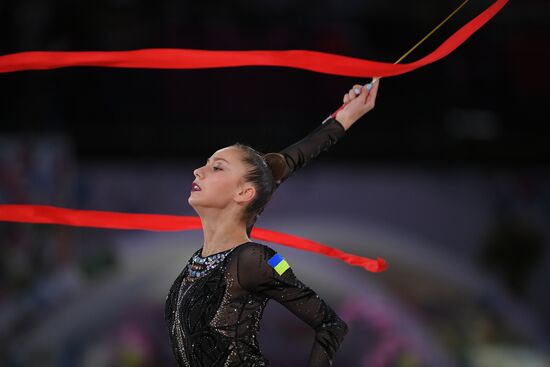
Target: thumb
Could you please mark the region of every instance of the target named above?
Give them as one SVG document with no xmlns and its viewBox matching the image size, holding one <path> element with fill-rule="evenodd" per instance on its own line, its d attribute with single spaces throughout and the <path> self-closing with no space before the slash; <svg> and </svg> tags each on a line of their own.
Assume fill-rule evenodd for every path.
<svg viewBox="0 0 550 367">
<path fill-rule="evenodd" d="M 370 93 L 373 88 L 377 83 L 379 79 L 378 77 L 374 77 L 371 82 L 366 84 L 363 88 L 366 91 L 364 99 L 364 103 L 367 103 L 368 98 Z M 376 86 L 377 88 L 377 85 Z"/>
<path fill-rule="evenodd" d="M 367 98 L 371 88 L 371 83 L 367 83 L 369 84 L 365 84 L 362 88 L 361 94 L 359 95 L 357 99 L 359 99 L 364 103 L 366 103 Z"/>
</svg>

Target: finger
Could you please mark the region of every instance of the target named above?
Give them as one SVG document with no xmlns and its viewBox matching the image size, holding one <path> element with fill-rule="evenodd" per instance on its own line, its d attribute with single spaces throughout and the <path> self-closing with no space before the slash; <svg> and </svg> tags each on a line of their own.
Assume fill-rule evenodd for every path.
<svg viewBox="0 0 550 367">
<path fill-rule="evenodd" d="M 380 78 L 378 77 L 374 77 L 371 82 L 366 85 L 368 91 L 370 92 L 371 89 L 374 84 L 378 84 L 376 83 L 378 82 Z"/>
<path fill-rule="evenodd" d="M 356 98 L 360 93 L 360 89 L 358 94 L 357 92 L 357 88 L 353 87 L 355 88 L 350 89 L 348 93 L 350 100 L 352 100 Z"/>
<path fill-rule="evenodd" d="M 371 82 L 372 88 L 371 86 L 370 94 L 372 94 L 375 99 L 379 86 L 380 82 L 380 79 L 376 78 L 378 79 L 374 79 L 372 83 Z"/>
<path fill-rule="evenodd" d="M 369 92 L 371 86 L 370 83 L 368 83 L 361 87 L 362 93 L 359 97 L 359 98 L 362 103 L 366 103 L 368 98 Z"/>
<path fill-rule="evenodd" d="M 360 95 L 362 91 L 362 85 L 358 84 L 355 84 L 352 88 L 356 96 Z"/>
<path fill-rule="evenodd" d="M 373 83 L 369 93 L 366 100 L 366 103 L 372 106 L 374 106 L 380 82 L 379 79 L 377 81 Z"/>
<path fill-rule="evenodd" d="M 362 93 L 362 86 L 358 84 L 356 84 L 344 95 L 343 99 L 343 103 L 347 103 L 352 100 L 354 99 Z"/>
<path fill-rule="evenodd" d="M 348 93 L 350 100 L 352 100 L 356 98 L 361 92 L 361 85 L 355 84 L 348 92 Z"/>
</svg>

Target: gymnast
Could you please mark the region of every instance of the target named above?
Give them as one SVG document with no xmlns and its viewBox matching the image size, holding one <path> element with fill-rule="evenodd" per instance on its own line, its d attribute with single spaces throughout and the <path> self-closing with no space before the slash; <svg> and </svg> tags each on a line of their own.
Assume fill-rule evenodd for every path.
<svg viewBox="0 0 550 367">
<path fill-rule="evenodd" d="M 263 154 L 244 144 L 236 143 L 215 152 L 202 167 L 196 169 L 188 202 L 201 218 L 204 240 L 202 247 L 195 251 L 172 285 L 166 298 L 164 314 L 174 355 L 179 366 L 191 367 L 242 366 L 251 367 L 270 366 L 269 360 L 262 355 L 258 340 L 259 323 L 268 300 L 273 298 L 314 329 L 315 335 L 307 366 L 314 367 L 330 366 L 334 356 L 348 330 L 348 326 L 323 299 L 298 279 L 287 261 L 269 246 L 253 241 L 249 238 L 252 228 L 279 185 L 320 153 L 336 143 L 355 122 L 374 107 L 379 81 L 375 79 L 367 85 L 354 85 L 343 97 L 344 105 L 305 137 L 279 152 Z"/>
</svg>

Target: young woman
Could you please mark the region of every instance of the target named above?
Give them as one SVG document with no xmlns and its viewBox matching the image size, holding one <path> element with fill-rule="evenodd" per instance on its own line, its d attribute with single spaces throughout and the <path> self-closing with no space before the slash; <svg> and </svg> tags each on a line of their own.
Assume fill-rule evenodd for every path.
<svg viewBox="0 0 550 367">
<path fill-rule="evenodd" d="M 379 82 L 364 86 L 355 85 L 344 96 L 345 106 L 301 140 L 278 153 L 262 154 L 248 146 L 237 143 L 216 151 L 203 166 L 194 171 L 195 177 L 188 202 L 200 216 L 204 234 L 204 243 L 191 257 L 171 287 L 165 303 L 165 316 L 175 357 L 179 365 L 188 367 L 245 366 L 249 367 L 270 366 L 269 361 L 263 357 L 258 342 L 259 324 L 268 299 L 273 299 L 280 303 L 315 330 L 315 337 L 307 366 L 323 367 L 331 365 L 333 357 L 347 332 L 347 326 L 317 294 L 298 279 L 284 258 L 270 247 L 250 240 L 249 236 L 254 223 L 269 201 L 275 189 L 298 169 L 339 140 L 354 122 L 374 107 Z"/>
</svg>

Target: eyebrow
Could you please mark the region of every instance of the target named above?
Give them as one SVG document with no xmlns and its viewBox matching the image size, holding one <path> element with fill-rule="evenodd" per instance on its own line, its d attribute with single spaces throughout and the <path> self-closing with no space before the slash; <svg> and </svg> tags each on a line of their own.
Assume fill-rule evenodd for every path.
<svg viewBox="0 0 550 367">
<path fill-rule="evenodd" d="M 228 163 L 229 163 L 226 159 L 218 157 L 217 157 L 212 160 L 222 160 Z M 210 158 L 208 158 L 207 161 L 208 163 L 210 160 Z"/>
</svg>

